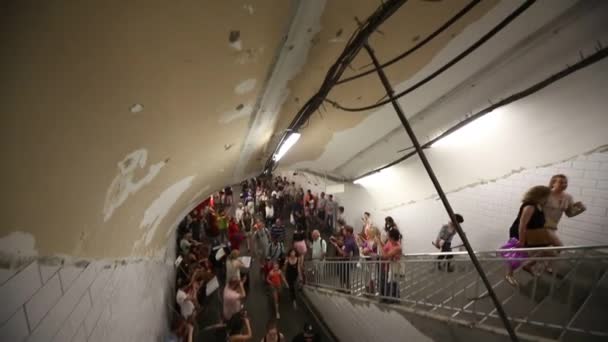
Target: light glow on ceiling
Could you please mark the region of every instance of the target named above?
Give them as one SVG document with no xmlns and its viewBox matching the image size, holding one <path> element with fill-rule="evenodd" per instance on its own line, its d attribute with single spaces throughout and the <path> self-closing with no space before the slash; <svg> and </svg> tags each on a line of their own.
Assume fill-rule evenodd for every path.
<svg viewBox="0 0 608 342">
<path fill-rule="evenodd" d="M 497 109 L 471 122 L 432 144 L 432 148 L 449 148 L 469 146 L 479 144 L 495 135 L 502 118 L 501 111 Z"/>
<path fill-rule="evenodd" d="M 281 146 L 279 150 L 274 156 L 274 159 L 277 163 L 299 139 L 301 135 L 300 133 L 294 132 L 292 132 Z"/>
<path fill-rule="evenodd" d="M 374 173 L 354 180 L 353 183 L 356 184 L 363 186 L 369 186 L 379 183 L 377 182 L 381 180 L 381 172 L 383 171 L 379 171 Z"/>
</svg>

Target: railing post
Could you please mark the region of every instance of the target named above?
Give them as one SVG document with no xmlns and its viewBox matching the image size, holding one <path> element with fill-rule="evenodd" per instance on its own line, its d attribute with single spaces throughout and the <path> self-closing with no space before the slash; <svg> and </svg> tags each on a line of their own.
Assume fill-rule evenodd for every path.
<svg viewBox="0 0 608 342">
<path fill-rule="evenodd" d="M 411 140 L 441 200 L 465 247 L 487 290 L 512 341 L 518 341 L 518 337 L 510 323 L 507 316 L 490 283 L 469 242 L 460 225 L 455 218 L 453 210 L 439 182 L 418 141 L 416 136 L 408 122 L 397 99 L 394 98 L 394 91 L 372 49 L 366 40 L 364 47 L 372 60 L 379 77 L 396 112 L 403 126 Z"/>
</svg>

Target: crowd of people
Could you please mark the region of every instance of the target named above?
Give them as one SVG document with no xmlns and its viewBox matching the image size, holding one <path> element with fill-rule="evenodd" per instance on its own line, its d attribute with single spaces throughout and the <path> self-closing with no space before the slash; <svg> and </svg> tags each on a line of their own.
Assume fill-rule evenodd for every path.
<svg viewBox="0 0 608 342">
<path fill-rule="evenodd" d="M 283 291 L 288 292 L 293 308 L 297 309 L 299 287 L 310 277 L 319 277 L 323 272 L 330 245 L 332 260 L 347 261 L 338 263 L 338 276 L 343 290 L 349 291 L 352 270 L 366 260 L 381 262 L 363 263 L 367 291 L 389 302 L 399 297 L 399 261 L 403 254 L 403 235 L 393 217 L 384 217 L 384 228 L 378 228 L 369 212 L 363 213 L 357 229 L 347 223 L 344 207 L 337 204 L 332 195 L 316 194 L 280 177 L 269 177 L 248 180 L 242 183 L 239 199 L 235 200 L 229 187 L 211 197 L 191 212 L 179 225 L 176 288 L 177 317 L 173 326 L 174 334 L 182 341 L 191 341 L 197 316 L 206 308 L 211 293 L 218 292 L 222 307 L 221 322 L 205 329 L 215 329 L 223 340 L 246 341 L 252 339 L 251 322 L 246 310 L 251 270 L 254 260 L 258 264 L 261 277 L 272 299 L 273 320 L 268 323 L 264 341 L 277 341 L 285 339 L 278 329 L 281 316 L 279 302 Z M 563 245 L 556 232 L 559 221 L 564 213 L 570 217 L 582 213 L 586 207 L 565 192 L 568 182 L 566 175 L 554 175 L 547 186 L 534 186 L 525 194 L 518 214 L 509 231 L 510 242 L 514 248 L 556 246 Z M 455 214 L 453 219 L 441 227 L 432 245 L 442 253 L 438 257 L 437 268 L 450 272 L 455 271 L 450 263 L 452 247 L 452 239 L 457 233 L 456 223 L 463 224 L 463 215 Z M 294 341 L 316 341 L 319 337 L 311 331 L 312 327 L 307 323 L 305 329 Z M 518 266 L 510 266 L 505 279 L 512 285 L 518 285 L 514 272 Z M 534 261 L 523 262 L 523 270 L 532 273 Z M 550 265 L 545 263 L 545 272 L 552 272 Z M 304 259 L 310 260 L 305 269 Z"/>
<path fill-rule="evenodd" d="M 319 197 L 313 196 L 310 191 L 306 194 L 285 178 L 254 178 L 242 183 L 239 199 L 235 199 L 232 188 L 228 187 L 210 197 L 189 213 L 178 225 L 176 265 L 177 269 L 175 305 L 176 313 L 172 327 L 173 339 L 179 341 L 191 341 L 196 331 L 208 331 L 222 341 L 250 341 L 253 337 L 251 318 L 246 311 L 252 272 L 258 272 L 274 303 L 272 307 L 274 319 L 268 322 L 263 341 L 283 341 L 286 337 L 279 331 L 280 319 L 279 300 L 283 291 L 288 292 L 293 307 L 297 310 L 297 300 L 300 284 L 304 281 L 303 266 L 307 251 L 312 250 L 317 259 L 322 259 L 326 251 L 325 245 L 321 256 L 319 242 L 310 241 L 309 236 L 320 236 L 319 231 L 312 232 L 309 228 L 320 223 L 324 229 L 332 229 L 334 220 L 333 216 L 337 209 L 331 195 L 326 198 L 324 193 Z M 213 309 L 212 300 L 214 294 L 220 301 L 219 322 L 203 327 L 196 326 L 201 316 Z M 292 341 L 319 341 L 319 335 L 314 332 L 311 324 L 305 323 L 304 328 Z M 260 269 L 252 270 L 255 261 Z"/>
</svg>

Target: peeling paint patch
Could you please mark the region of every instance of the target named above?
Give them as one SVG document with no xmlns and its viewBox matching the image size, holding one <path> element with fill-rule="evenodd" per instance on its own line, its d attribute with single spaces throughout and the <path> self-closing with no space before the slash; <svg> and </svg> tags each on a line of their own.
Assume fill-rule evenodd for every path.
<svg viewBox="0 0 608 342">
<path fill-rule="evenodd" d="M 245 94 L 251 91 L 255 88 L 257 81 L 256 79 L 248 79 L 238 84 L 234 89 L 235 93 L 240 95 Z"/>
<path fill-rule="evenodd" d="M 130 153 L 121 161 L 117 164 L 118 168 L 118 173 L 112 182 L 107 192 L 103 212 L 104 218 L 104 222 L 108 221 L 112 216 L 113 212 L 125 202 L 129 195 L 133 194 L 140 190 L 143 186 L 151 182 L 166 163 L 163 161 L 150 166 L 147 174 L 138 181 L 134 180 L 134 174 L 137 168 L 144 168 L 147 161 L 147 149 L 140 149 Z"/>
<path fill-rule="evenodd" d="M 0 254 L 7 256 L 20 258 L 23 257 L 28 257 L 37 256 L 38 252 L 35 247 L 36 243 L 35 238 L 32 234 L 24 232 L 19 231 L 15 231 L 1 238 L 0 239 Z"/>
<path fill-rule="evenodd" d="M 254 9 L 253 5 L 249 4 L 246 4 L 242 6 L 243 9 L 247 11 L 250 15 L 253 15 L 254 13 Z"/>
<path fill-rule="evenodd" d="M 240 65 L 244 65 L 248 63 L 256 63 L 261 55 L 262 55 L 264 51 L 264 47 L 260 47 L 258 48 L 248 48 L 242 51 L 238 52 L 238 54 L 236 59 L 236 63 Z"/>
<path fill-rule="evenodd" d="M 131 106 L 130 111 L 132 113 L 138 113 L 142 111 L 143 111 L 144 108 L 143 105 L 139 104 L 135 104 Z"/>
<path fill-rule="evenodd" d="M 140 225 L 140 229 L 145 229 L 146 231 L 143 237 L 146 247 L 151 242 L 158 227 L 164 218 L 169 212 L 172 207 L 183 193 L 190 187 L 195 176 L 189 176 L 172 185 L 164 191 L 161 194 L 144 212 L 144 216 Z"/>
<path fill-rule="evenodd" d="M 246 117 L 249 117 L 253 111 L 253 106 L 249 104 L 237 107 L 237 109 L 224 112 L 220 115 L 219 123 L 223 124 L 227 124 L 235 120 Z"/>
<path fill-rule="evenodd" d="M 239 40 L 229 44 L 232 48 L 238 51 L 241 51 L 242 49 L 242 44 L 241 40 Z"/>
<path fill-rule="evenodd" d="M 238 51 L 242 51 L 242 43 L 240 37 L 240 31 L 238 30 L 231 30 L 229 34 L 229 45 L 233 48 Z"/>
</svg>

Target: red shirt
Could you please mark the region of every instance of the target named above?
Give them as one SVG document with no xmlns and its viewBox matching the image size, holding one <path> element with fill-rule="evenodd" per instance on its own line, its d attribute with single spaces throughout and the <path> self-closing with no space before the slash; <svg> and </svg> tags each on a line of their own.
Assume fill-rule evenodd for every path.
<svg viewBox="0 0 608 342">
<path fill-rule="evenodd" d="M 239 229 L 238 224 L 233 220 L 231 220 L 229 224 L 228 231 L 228 235 L 232 250 L 233 249 L 240 249 L 240 244 L 242 240 L 242 236 Z"/>
</svg>

